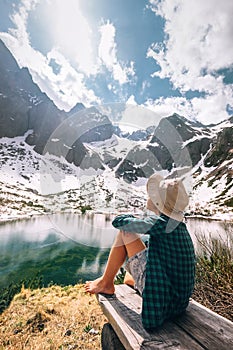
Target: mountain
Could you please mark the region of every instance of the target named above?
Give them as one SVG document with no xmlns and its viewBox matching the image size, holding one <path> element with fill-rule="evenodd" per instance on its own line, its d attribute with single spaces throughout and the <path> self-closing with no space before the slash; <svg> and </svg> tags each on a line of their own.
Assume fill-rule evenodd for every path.
<svg viewBox="0 0 233 350">
<path fill-rule="evenodd" d="M 146 137 L 142 132 L 138 131 L 136 140 L 138 140 L 138 136 L 142 135 L 141 141 L 144 141 L 141 146 L 137 144 L 128 153 L 127 158 L 125 158 L 117 169 L 117 175 L 122 176 L 130 182 L 135 180 L 139 177 L 145 176 L 146 177 L 150 176 L 155 171 L 167 170 L 170 172 L 179 168 L 192 168 L 200 161 L 203 154 L 206 154 L 210 147 L 213 136 L 212 130 L 197 122 L 192 122 L 181 116 L 175 114 L 173 115 L 162 119 L 159 123 L 157 127 L 149 128 L 145 129 Z M 127 139 L 132 139 L 128 134 Z"/>
<path fill-rule="evenodd" d="M 1 93 L 0 98 L 0 119 L 1 123 L 0 136 L 15 137 L 23 134 L 30 129 L 32 129 L 35 135 L 33 140 L 36 147 L 35 148 L 39 150 L 43 143 L 45 143 L 45 137 L 52 130 L 54 123 L 56 125 L 63 120 L 65 116 L 63 112 L 57 110 L 52 101 L 34 84 L 27 68 L 20 69 L 10 52 L 5 46 L 1 40 L 0 42 L 0 58 L 1 62 L 0 69 L 0 89 Z M 43 128 L 46 119 L 46 128 Z M 44 141 L 42 144 L 42 137 Z M 44 132 L 45 136 L 42 136 Z"/>
<path fill-rule="evenodd" d="M 202 191 L 209 197 L 210 195 L 212 204 L 221 209 L 225 206 L 232 208 L 233 206 L 233 118 L 231 117 L 229 121 L 212 128 L 217 130 L 216 136 L 213 138 L 209 152 L 203 158 L 203 162 L 202 169 L 197 169 L 194 175 L 197 175 L 195 186 L 196 192 L 196 198 L 199 194 L 202 199 L 201 192 Z M 204 176 L 200 175 L 204 172 Z"/>
<path fill-rule="evenodd" d="M 138 210 L 144 206 L 146 198 L 145 187 L 146 178 L 156 171 L 166 176 L 182 176 L 189 183 L 191 198 L 189 212 L 207 215 L 217 215 L 218 211 L 228 213 L 232 212 L 233 180 L 233 117 L 216 125 L 205 125 L 175 114 L 160 120 L 159 124 L 131 132 L 124 132 L 110 121 L 110 116 L 103 115 L 96 107 L 87 108 L 80 102 L 69 112 L 59 110 L 55 105 L 39 88 L 33 81 L 27 68 L 19 68 L 16 61 L 4 44 L 0 41 L 0 170 L 0 180 L 2 189 L 0 210 L 8 215 L 13 215 L 60 210 L 69 210 L 78 211 L 88 207 L 99 210 L 110 211 L 131 209 Z"/>
<path fill-rule="evenodd" d="M 133 131 L 132 133 L 128 132 L 123 132 L 118 126 L 114 126 L 114 134 L 115 134 L 120 137 L 126 138 L 130 140 L 137 141 L 144 141 L 146 140 L 153 134 L 156 127 L 154 126 L 147 127 L 146 129 Z"/>
<path fill-rule="evenodd" d="M 113 132 L 111 123 L 107 117 L 92 109 L 85 109 L 81 103 L 78 103 L 69 113 L 59 110 L 55 105 L 39 88 L 33 81 L 27 68 L 20 69 L 16 61 L 10 52 L 0 39 L 0 137 L 14 137 L 21 136 L 30 130 L 27 136 L 26 141 L 29 145 L 33 145 L 35 151 L 41 154 L 46 150 L 57 155 L 61 150 L 61 145 L 58 143 L 52 147 L 48 147 L 48 142 L 51 142 L 51 138 L 58 128 L 65 128 L 67 133 L 70 132 L 79 135 L 74 137 L 74 144 L 68 145 L 71 149 L 67 152 L 62 151 L 70 162 L 80 165 L 83 159 L 88 156 L 88 151 L 83 144 L 84 141 L 92 141 L 101 140 L 111 137 Z M 82 134 L 79 132 L 82 128 Z M 63 139 L 64 142 L 68 141 Z"/>
</svg>

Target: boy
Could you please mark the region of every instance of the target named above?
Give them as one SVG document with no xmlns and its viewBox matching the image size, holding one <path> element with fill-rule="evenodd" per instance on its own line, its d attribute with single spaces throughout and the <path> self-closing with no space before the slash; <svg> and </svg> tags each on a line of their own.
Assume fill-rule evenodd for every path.
<svg viewBox="0 0 233 350">
<path fill-rule="evenodd" d="M 93 281 L 86 282 L 85 288 L 86 292 L 110 294 L 114 293 L 114 279 L 119 269 L 128 257 L 126 269 L 132 277 L 128 278 L 128 283 L 133 284 L 135 288 L 142 297 L 143 301 L 142 308 L 142 324 L 147 329 L 157 328 L 166 320 L 181 314 L 187 307 L 194 286 L 195 264 L 195 257 L 193 244 L 185 223 L 183 222 L 184 210 L 188 204 L 189 199 L 181 179 L 165 179 L 157 173 L 148 178 L 147 187 L 148 198 L 147 207 L 154 215 L 141 219 L 129 214 L 119 215 L 112 222 L 113 226 L 120 230 L 112 247 L 103 276 Z M 138 234 L 149 234 L 149 243 L 148 250 Z"/>
</svg>

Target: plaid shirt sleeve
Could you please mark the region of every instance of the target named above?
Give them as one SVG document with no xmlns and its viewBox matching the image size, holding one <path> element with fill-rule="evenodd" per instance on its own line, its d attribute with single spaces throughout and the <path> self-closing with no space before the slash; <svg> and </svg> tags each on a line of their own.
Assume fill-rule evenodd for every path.
<svg viewBox="0 0 233 350">
<path fill-rule="evenodd" d="M 153 216 L 142 218 L 138 218 L 133 215 L 129 214 L 123 214 L 115 217 L 116 218 L 112 221 L 112 225 L 116 228 L 120 229 L 126 232 L 137 233 L 146 234 L 150 234 L 151 229 L 155 224 L 158 218 L 157 216 Z"/>
</svg>

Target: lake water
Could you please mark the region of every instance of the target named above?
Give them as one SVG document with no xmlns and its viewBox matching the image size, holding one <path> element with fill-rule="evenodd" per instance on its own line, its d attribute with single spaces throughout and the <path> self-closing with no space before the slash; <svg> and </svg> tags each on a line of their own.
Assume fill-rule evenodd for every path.
<svg viewBox="0 0 233 350">
<path fill-rule="evenodd" d="M 111 223 L 112 218 L 108 215 L 98 214 L 79 215 L 77 214 L 57 214 L 36 217 L 0 223 L 0 289 L 8 286 L 10 282 L 17 283 L 24 279 L 32 278 L 35 276 L 43 276 L 43 284 L 55 283 L 64 285 L 73 284 L 98 277 L 103 271 L 108 256 L 109 250 L 113 242 L 116 232 Z M 211 237 L 218 239 L 227 244 L 231 244 L 233 239 L 233 223 L 217 221 L 189 218 L 187 223 L 197 252 L 201 247 L 198 241 L 200 237 L 205 236 L 207 240 Z"/>
</svg>

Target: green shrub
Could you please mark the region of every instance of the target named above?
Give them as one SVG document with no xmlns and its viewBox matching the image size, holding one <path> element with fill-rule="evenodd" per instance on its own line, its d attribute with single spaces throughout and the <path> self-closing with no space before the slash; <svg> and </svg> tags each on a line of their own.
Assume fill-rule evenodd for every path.
<svg viewBox="0 0 233 350">
<path fill-rule="evenodd" d="M 43 280 L 42 276 L 36 275 L 36 276 L 30 279 L 24 279 L 17 283 L 11 283 L 6 287 L 0 289 L 0 313 L 4 311 L 7 308 L 14 296 L 20 292 L 23 286 L 26 288 L 33 289 L 42 288 L 43 286 Z"/>
<path fill-rule="evenodd" d="M 86 214 L 84 213 L 88 210 L 92 210 L 92 207 L 89 205 L 83 205 L 85 206 L 81 206 L 80 209 L 82 214 Z"/>
</svg>

